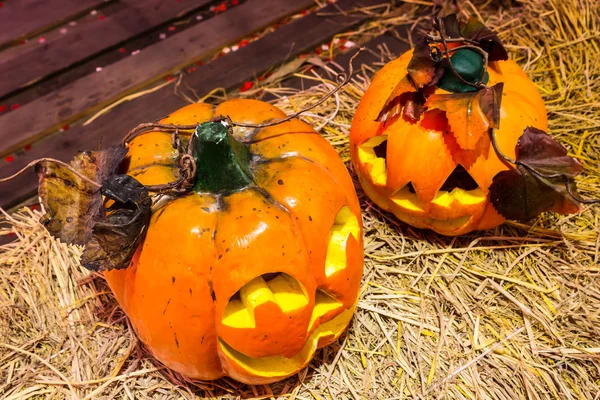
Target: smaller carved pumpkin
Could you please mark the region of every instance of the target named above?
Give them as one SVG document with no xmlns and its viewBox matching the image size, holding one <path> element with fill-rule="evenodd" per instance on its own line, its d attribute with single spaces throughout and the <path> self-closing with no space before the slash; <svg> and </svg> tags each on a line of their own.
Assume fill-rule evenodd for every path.
<svg viewBox="0 0 600 400">
<path fill-rule="evenodd" d="M 445 235 L 459 235 L 475 230 L 490 229 L 505 221 L 489 200 L 490 187 L 494 178 L 499 172 L 512 167 L 496 153 L 489 132 L 494 122 L 481 103 L 492 100 L 470 94 L 473 89 L 447 70 L 442 76 L 430 69 L 411 70 L 411 63 L 419 63 L 419 57 L 428 57 L 430 46 L 416 54 L 411 50 L 389 63 L 377 73 L 357 108 L 352 124 L 350 138 L 352 162 L 365 193 L 380 207 L 391 212 L 399 219 L 415 227 L 431 229 Z M 500 88 L 501 99 L 495 136 L 498 148 L 509 157 L 515 158 L 515 147 L 525 128 L 531 126 L 547 131 L 547 118 L 543 101 L 536 87 L 516 63 L 508 59 L 491 61 L 485 72 L 481 56 L 470 49 L 459 49 L 451 56 L 452 64 L 463 79 L 472 83 L 478 82 L 490 88 Z M 431 49 L 432 58 L 444 50 L 443 45 Z M 428 86 L 422 85 L 423 75 L 435 82 Z M 499 92 L 489 89 L 484 96 L 494 96 Z M 457 43 L 448 43 L 448 48 L 457 47 Z"/>
<path fill-rule="evenodd" d="M 276 381 L 298 372 L 310 361 L 316 350 L 336 340 L 351 320 L 357 302 L 363 265 L 362 225 L 359 204 L 349 175 L 334 149 L 310 126 L 296 119 L 263 129 L 231 128 L 213 119 L 227 116 L 232 122 L 256 124 L 286 117 L 283 112 L 267 103 L 251 100 L 231 100 L 214 107 L 206 104 L 194 104 L 183 108 L 162 120 L 163 124 L 198 125 L 193 152 L 196 159 L 196 182 L 192 191 L 173 200 L 152 215 L 146 236 L 128 269 L 105 271 L 106 279 L 141 340 L 157 358 L 170 368 L 188 377 L 207 380 L 228 376 L 245 383 L 259 384 Z M 137 136 L 129 144 L 125 172 L 145 185 L 159 185 L 179 179 L 178 151 L 173 148 L 171 132 L 151 131 Z"/>
</svg>

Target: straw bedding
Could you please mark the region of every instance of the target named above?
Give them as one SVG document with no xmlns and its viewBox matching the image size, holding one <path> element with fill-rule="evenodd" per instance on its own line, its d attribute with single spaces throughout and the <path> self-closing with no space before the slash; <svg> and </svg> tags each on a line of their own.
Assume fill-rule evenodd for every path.
<svg viewBox="0 0 600 400">
<path fill-rule="evenodd" d="M 17 240 L 0 250 L 0 399 L 50 398 L 157 399 L 196 398 L 369 399 L 421 398 L 483 399 L 600 399 L 600 208 L 588 207 L 579 215 L 561 216 L 546 214 L 526 226 L 510 222 L 494 230 L 452 238 L 410 228 L 375 208 L 357 187 L 364 211 L 365 236 L 365 269 L 360 303 L 351 327 L 339 342 L 319 352 L 308 368 L 281 383 L 265 386 L 246 386 L 227 379 L 211 382 L 188 382 L 157 364 L 140 346 L 102 278 L 84 270 L 76 263 L 82 250 L 54 241 L 37 221 L 41 211 L 26 209 L 4 217 L 0 233 L 16 235 Z M 497 8 L 492 0 L 477 7 L 485 23 L 497 29 L 509 50 L 538 86 L 546 102 L 552 134 L 584 162 L 584 172 L 578 181 L 583 196 L 600 197 L 600 4 L 595 0 L 528 0 L 514 3 L 513 8 Z M 381 49 L 381 63 L 365 67 L 345 90 L 302 118 L 320 129 L 348 162 L 348 134 L 352 113 L 369 82 L 368 76 L 392 56 Z M 290 112 L 316 100 L 332 84 L 325 82 L 312 90 L 291 93 L 287 89 L 271 87 L 270 92 L 282 95 L 275 104 Z M 399 17 L 388 10 L 375 22 L 361 27 L 352 38 L 358 41 L 398 22 Z M 460 4 L 465 13 L 475 10 L 469 2 Z"/>
</svg>

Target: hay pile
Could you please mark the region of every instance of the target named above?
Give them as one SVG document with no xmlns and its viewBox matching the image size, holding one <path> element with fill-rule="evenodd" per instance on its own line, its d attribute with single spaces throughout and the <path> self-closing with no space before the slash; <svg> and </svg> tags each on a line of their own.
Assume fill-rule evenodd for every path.
<svg viewBox="0 0 600 400">
<path fill-rule="evenodd" d="M 587 207 L 583 213 L 571 216 L 543 215 L 530 226 L 510 223 L 493 230 L 452 239 L 408 227 L 376 209 L 359 190 L 364 211 L 366 261 L 361 298 L 353 324 L 339 342 L 318 353 L 309 367 L 294 377 L 273 385 L 250 387 L 225 379 L 215 382 L 186 382 L 152 361 L 137 342 L 103 280 L 76 265 L 81 250 L 57 243 L 37 221 L 40 212 L 26 209 L 6 217 L 0 234 L 16 234 L 18 240 L 0 249 L 0 399 L 51 398 L 222 398 L 347 399 L 454 398 L 600 399 L 600 208 Z M 527 70 L 546 100 L 552 134 L 584 163 L 584 173 L 579 180 L 580 192 L 587 197 L 600 197 L 600 6 L 595 0 L 524 0 L 514 9 L 495 11 L 486 6 L 479 9 L 482 19 L 499 31 L 512 56 Z M 370 79 L 359 75 L 345 91 L 304 117 L 327 137 L 346 159 L 351 116 Z M 290 95 L 287 89 L 272 89 L 273 93 L 287 93 L 276 104 L 289 112 L 313 101 L 328 89 L 324 86 Z M 392 23 L 394 16 L 380 21 L 381 27 Z M 382 51 L 382 63 L 391 56 Z M 466 2 L 464 10 L 470 12 L 474 9 Z"/>
</svg>

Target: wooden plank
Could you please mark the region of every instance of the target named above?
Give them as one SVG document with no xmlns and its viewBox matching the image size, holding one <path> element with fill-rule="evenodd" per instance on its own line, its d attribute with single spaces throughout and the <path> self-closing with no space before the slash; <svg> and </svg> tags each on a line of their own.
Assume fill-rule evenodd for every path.
<svg viewBox="0 0 600 400">
<path fill-rule="evenodd" d="M 0 9 L 0 49 L 25 38 L 38 34 L 75 18 L 89 11 L 102 6 L 115 0 L 15 0 L 5 2 Z"/>
<path fill-rule="evenodd" d="M 249 0 L 237 7 L 146 48 L 137 55 L 119 60 L 105 68 L 100 72 L 86 76 L 1 117 L 0 122 L 2 129 L 0 133 L 0 157 L 4 156 L 51 131 L 93 112 L 170 74 L 243 37 L 274 23 L 284 17 L 314 4 L 314 0 Z"/>
<path fill-rule="evenodd" d="M 381 46 L 385 46 L 386 50 L 390 52 L 392 59 L 399 56 L 410 48 L 408 40 L 410 33 L 410 25 L 400 25 L 372 39 L 363 45 L 368 51 L 361 52 L 354 61 L 355 74 L 361 65 L 373 65 L 376 63 L 387 62 L 391 59 L 382 59 L 381 53 L 379 49 Z M 316 80 L 293 76 L 280 82 L 282 87 L 301 90 L 306 90 L 321 83 Z M 335 57 L 334 64 L 346 68 L 352 56 L 356 53 L 356 49 L 352 49 Z M 313 71 L 319 76 L 326 77 L 333 80 L 335 76 L 331 71 L 336 69 L 329 65 L 330 68 L 316 67 Z M 277 99 L 275 95 L 270 93 L 266 93 L 261 100 L 270 101 Z M 406 40 L 399 40 L 401 38 Z"/>
<path fill-rule="evenodd" d="M 333 13 L 327 17 L 311 14 L 277 30 L 235 52 L 200 67 L 184 79 L 201 97 L 217 86 L 229 89 L 257 76 L 272 66 L 280 64 L 302 53 L 330 40 L 334 35 L 349 29 L 369 18 L 364 13 L 346 14 L 338 12 L 362 6 L 372 6 L 380 4 L 387 4 L 388 0 L 338 0 L 338 2 L 323 9 L 323 13 Z M 18 157 L 12 162 L 0 166 L 0 177 L 10 176 L 31 161 L 43 157 L 52 157 L 68 161 L 81 149 L 92 149 L 120 142 L 127 131 L 139 123 L 155 120 L 185 105 L 185 102 L 173 93 L 173 89 L 170 85 L 162 89 L 118 106 L 86 127 L 74 127 L 63 133 L 51 136 L 38 143 L 22 157 Z M 37 180 L 32 170 L 0 186 L 0 206 L 5 208 L 24 200 L 36 191 Z"/>
<path fill-rule="evenodd" d="M 0 99 L 9 96 L 16 91 L 57 73 L 76 63 L 78 63 L 119 44 L 124 41 L 189 14 L 216 0 L 183 0 L 166 2 L 162 0 L 126 0 L 119 3 L 125 7 L 101 20 L 97 19 L 68 30 L 65 34 L 56 37 L 52 40 L 9 58 L 3 58 L 4 54 L 0 52 Z"/>
</svg>

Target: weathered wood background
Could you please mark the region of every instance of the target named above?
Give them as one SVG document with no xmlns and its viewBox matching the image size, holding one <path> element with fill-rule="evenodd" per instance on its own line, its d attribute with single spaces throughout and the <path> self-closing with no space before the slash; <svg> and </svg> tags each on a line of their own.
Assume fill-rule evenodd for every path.
<svg viewBox="0 0 600 400">
<path fill-rule="evenodd" d="M 268 70 L 331 41 L 336 34 L 349 31 L 373 16 L 355 10 L 394 4 L 393 0 L 338 0 L 322 8 L 313 0 L 171 0 L 6 0 L 0 10 L 0 147 L 0 177 L 10 176 L 36 158 L 51 157 L 68 161 L 79 151 L 117 143 L 127 131 L 139 123 L 157 119 L 185 105 L 185 101 L 174 93 L 173 85 L 167 85 L 143 96 L 123 102 L 84 127 L 83 122 L 101 109 L 127 96 L 171 80 L 175 74 L 183 73 L 182 82 L 202 97 L 217 87 L 235 91 L 245 82 L 252 81 Z M 0 207 L 7 209 L 35 197 L 37 180 L 32 170 L 0 186 Z M 384 43 L 398 54 L 407 47 L 407 43 L 397 39 L 398 35 L 384 34 L 366 45 L 373 48 Z M 254 41 L 243 40 L 272 25 L 280 26 Z M 345 66 L 350 54 L 342 54 L 335 61 Z M 358 62 L 368 62 L 374 55 L 365 51 Z M 311 85 L 296 78 L 285 85 Z M 236 51 L 221 52 L 225 46 Z M 406 35 L 406 29 L 399 28 L 400 35 Z"/>
</svg>

